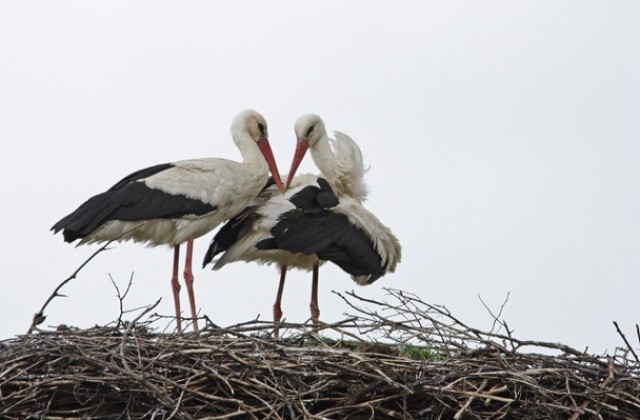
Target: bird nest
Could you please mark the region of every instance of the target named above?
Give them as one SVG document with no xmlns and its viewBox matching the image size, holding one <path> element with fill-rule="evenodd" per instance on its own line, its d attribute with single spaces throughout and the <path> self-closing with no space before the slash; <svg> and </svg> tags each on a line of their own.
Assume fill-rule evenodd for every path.
<svg viewBox="0 0 640 420">
<path fill-rule="evenodd" d="M 332 325 L 282 324 L 283 339 L 272 339 L 272 324 L 256 320 L 222 329 L 209 321 L 200 334 L 178 334 L 156 331 L 160 320 L 148 307 L 135 321 L 82 330 L 62 327 L 54 331 L 41 331 L 0 342 L 0 417 L 7 419 L 109 418 L 192 419 L 271 419 L 318 418 L 342 419 L 531 418 L 589 418 L 628 419 L 640 417 L 640 366 L 632 346 L 619 350 L 612 356 L 594 356 L 561 344 L 518 340 L 497 316 L 492 331 L 483 332 L 462 323 L 445 308 L 429 304 L 406 292 L 388 289 L 389 298 L 384 301 L 367 300 L 355 294 L 340 295 L 354 312 L 341 322 Z"/>
</svg>

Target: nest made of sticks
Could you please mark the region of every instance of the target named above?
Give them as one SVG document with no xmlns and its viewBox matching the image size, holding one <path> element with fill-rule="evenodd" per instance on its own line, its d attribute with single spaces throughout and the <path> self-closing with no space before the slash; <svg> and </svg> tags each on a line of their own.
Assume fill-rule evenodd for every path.
<svg viewBox="0 0 640 420">
<path fill-rule="evenodd" d="M 286 324 L 281 327 L 285 337 L 278 340 L 271 338 L 273 324 L 255 321 L 226 328 L 209 323 L 198 335 L 155 332 L 157 317 L 83 330 L 63 327 L 56 331 L 43 331 L 0 342 L 0 417 L 10 419 L 104 418 L 209 419 L 245 418 L 260 419 L 326 418 L 335 419 L 537 418 L 587 418 L 628 419 L 640 417 L 640 367 L 630 347 L 611 356 L 594 356 L 561 344 L 517 340 L 497 317 L 492 331 L 483 332 L 465 325 L 443 307 L 427 304 L 414 295 L 390 289 L 388 301 L 367 300 L 355 294 L 340 295 L 355 312 L 342 322 L 316 328 L 303 324 Z M 536 352 L 523 353 L 524 348 L 533 348 Z"/>
</svg>

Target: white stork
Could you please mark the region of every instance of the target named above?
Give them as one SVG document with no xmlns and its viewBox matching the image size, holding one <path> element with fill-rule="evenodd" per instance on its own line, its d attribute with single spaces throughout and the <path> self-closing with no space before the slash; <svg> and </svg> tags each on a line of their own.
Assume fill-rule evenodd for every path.
<svg viewBox="0 0 640 420">
<path fill-rule="evenodd" d="M 352 139 L 343 133 L 335 132 L 336 140 L 328 139 L 323 121 L 318 116 L 309 114 L 298 118 L 295 127 L 298 143 L 287 182 L 289 188 L 284 195 L 278 194 L 274 186 L 267 186 L 248 208 L 225 224 L 215 236 L 205 256 L 203 266 L 212 261 L 215 255 L 224 252 L 213 267 L 217 270 L 228 263 L 238 261 L 256 261 L 267 264 L 276 263 L 280 266 L 281 275 L 276 301 L 274 305 L 275 335 L 278 336 L 278 325 L 282 315 L 281 300 L 287 268 L 291 267 L 313 271 L 312 293 L 310 306 L 312 319 L 317 320 L 320 314 L 317 301 L 318 265 L 325 261 L 332 261 L 348 273 L 358 284 L 369 284 L 388 272 L 393 272 L 401 256 L 400 244 L 390 230 L 361 205 L 367 194 L 363 178 L 365 170 L 360 149 Z M 309 174 L 293 177 L 308 148 L 322 173 L 321 177 Z"/>
<path fill-rule="evenodd" d="M 232 137 L 243 157 L 242 163 L 220 158 L 206 158 L 181 161 L 157 165 L 137 171 L 125 177 L 108 190 L 89 199 L 73 212 L 56 223 L 51 229 L 56 233 L 62 230 L 65 242 L 72 242 L 80 238 L 80 244 L 117 240 L 132 240 L 136 242 L 146 242 L 149 246 L 168 245 L 174 248 L 173 271 L 171 281 L 174 297 L 178 331 L 182 331 L 178 280 L 179 250 L 181 244 L 187 242 L 184 274 L 195 331 L 198 331 L 192 268 L 193 240 L 209 232 L 221 223 L 242 211 L 260 192 L 267 182 L 270 171 L 278 188 L 284 190 L 268 139 L 267 124 L 263 116 L 252 110 L 246 110 L 235 116 L 231 126 Z"/>
</svg>

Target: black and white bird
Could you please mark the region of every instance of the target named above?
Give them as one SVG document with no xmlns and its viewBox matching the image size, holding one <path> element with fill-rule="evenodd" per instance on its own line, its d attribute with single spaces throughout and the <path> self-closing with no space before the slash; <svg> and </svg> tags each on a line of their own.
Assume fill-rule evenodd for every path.
<svg viewBox="0 0 640 420">
<path fill-rule="evenodd" d="M 336 141 L 328 139 L 323 121 L 317 115 L 309 114 L 299 118 L 296 123 L 297 148 L 287 182 L 288 188 L 284 195 L 278 193 L 273 185 L 268 185 L 246 209 L 223 226 L 213 239 L 204 259 L 205 266 L 218 254 L 223 253 L 213 267 L 217 270 L 228 263 L 238 261 L 255 261 L 266 264 L 277 263 L 280 267 L 280 282 L 274 307 L 275 333 L 277 337 L 279 322 L 282 316 L 281 301 L 286 272 L 291 267 L 312 271 L 311 319 L 318 320 L 319 308 L 317 301 L 318 267 L 325 261 L 333 262 L 349 273 L 358 284 L 370 284 L 385 274 L 394 271 L 401 256 L 401 247 L 393 233 L 361 205 L 368 193 L 363 178 L 366 171 L 359 147 L 348 135 L 335 132 Z M 307 174 L 293 177 L 307 150 L 311 151 L 312 156 L 322 175 Z"/>
<path fill-rule="evenodd" d="M 66 243 L 80 239 L 79 244 L 119 240 L 129 240 L 146 243 L 150 246 L 167 245 L 174 247 L 173 271 L 171 281 L 174 297 L 178 331 L 182 329 L 178 279 L 179 251 L 181 243 L 187 243 L 184 274 L 195 331 L 198 331 L 196 306 L 193 290 L 192 256 L 194 239 L 206 234 L 220 224 L 238 214 L 257 197 L 272 173 L 275 184 L 280 191 L 284 190 L 268 139 L 267 123 L 262 115 L 252 110 L 246 110 L 235 116 L 231 126 L 232 137 L 243 158 L 243 163 L 220 158 L 204 158 L 161 164 L 139 170 L 125 177 L 106 191 L 91 198 L 70 214 L 59 221 L 51 228 L 55 233 L 62 231 Z"/>
</svg>

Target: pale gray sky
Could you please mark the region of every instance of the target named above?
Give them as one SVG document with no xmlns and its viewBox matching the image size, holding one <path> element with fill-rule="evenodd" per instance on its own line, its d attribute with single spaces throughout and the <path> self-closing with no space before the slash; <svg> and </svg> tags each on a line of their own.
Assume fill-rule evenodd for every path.
<svg viewBox="0 0 640 420">
<path fill-rule="evenodd" d="M 600 352 L 623 344 L 611 324 L 616 319 L 631 336 L 639 319 L 640 215 L 640 5 L 636 2 L 379 2 L 375 1 L 183 2 L 147 1 L 91 2 L 9 1 L 0 3 L 0 137 L 3 143 L 1 219 L 4 293 L 0 294 L 0 339 L 25 332 L 33 314 L 56 286 L 98 247 L 74 247 L 48 231 L 55 221 L 132 171 L 152 164 L 197 157 L 240 158 L 228 134 L 233 115 L 247 107 L 260 111 L 269 122 L 271 142 L 282 172 L 288 170 L 295 143 L 293 123 L 300 114 L 312 112 L 323 116 L 329 130 L 341 130 L 358 141 L 371 168 L 367 178 L 371 193 L 367 205 L 402 241 L 404 258 L 396 273 L 362 289 L 337 268 L 321 269 L 320 294 L 321 320 L 337 321 L 348 308 L 330 292 L 356 289 L 361 295 L 380 298 L 387 286 L 412 291 L 431 303 L 444 304 L 463 321 L 483 329 L 492 323 L 478 296 L 496 310 L 510 291 L 504 316 L 519 338 L 555 341 Z M 123 288 L 134 271 L 134 286 L 126 305 L 131 308 L 163 298 L 159 311 L 173 313 L 170 283 L 171 250 L 125 243 L 100 256 L 62 291 L 69 296 L 50 305 L 46 325 L 64 323 L 86 327 L 115 320 L 119 306 L 108 274 Z M 238 262 L 218 272 L 195 270 L 197 301 L 202 311 L 222 326 L 260 316 L 269 321 L 277 286 L 277 270 Z M 284 293 L 283 310 L 288 321 L 308 319 L 309 274 L 293 271 Z M 195 242 L 198 263 L 213 233 Z M 309 158 L 300 171 L 316 171 Z"/>
</svg>

